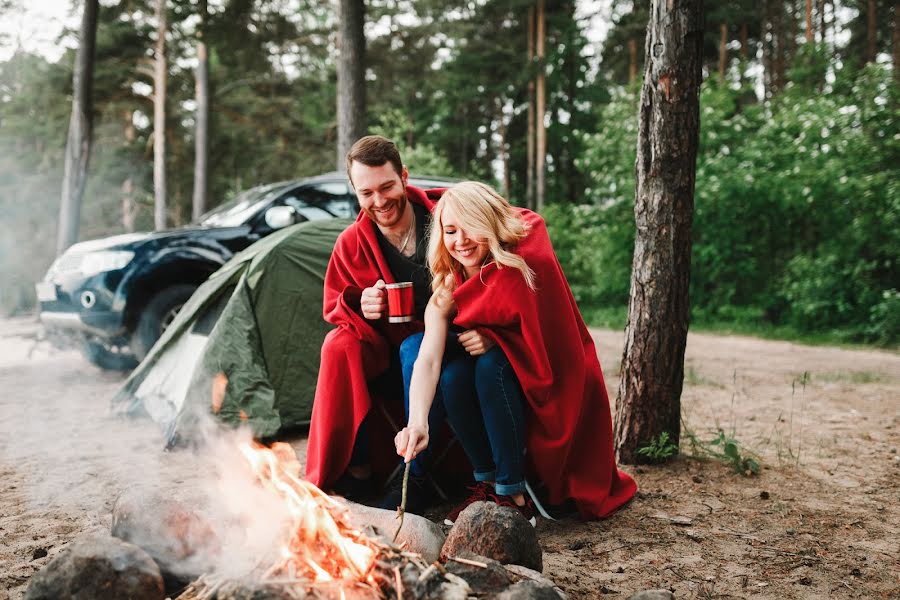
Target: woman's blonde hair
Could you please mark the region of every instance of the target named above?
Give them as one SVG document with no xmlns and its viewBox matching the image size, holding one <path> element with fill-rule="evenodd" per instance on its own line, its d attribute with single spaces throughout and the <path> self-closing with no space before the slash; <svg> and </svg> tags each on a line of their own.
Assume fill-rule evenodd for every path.
<svg viewBox="0 0 900 600">
<path fill-rule="evenodd" d="M 480 182 L 466 181 L 454 185 L 444 192 L 433 213 L 428 248 L 428 262 L 433 275 L 432 288 L 437 292 L 443 287 L 445 278 L 448 273 L 464 275 L 462 265 L 452 258 L 443 242 L 443 229 L 442 216 L 446 208 L 450 207 L 458 219 L 458 225 L 472 239 L 485 239 L 490 251 L 485 265 L 492 261 L 496 263 L 498 269 L 509 267 L 520 270 L 529 288 L 535 290 L 534 272 L 520 255 L 508 250 L 527 235 L 527 226 L 510 203 L 489 186 Z"/>
</svg>

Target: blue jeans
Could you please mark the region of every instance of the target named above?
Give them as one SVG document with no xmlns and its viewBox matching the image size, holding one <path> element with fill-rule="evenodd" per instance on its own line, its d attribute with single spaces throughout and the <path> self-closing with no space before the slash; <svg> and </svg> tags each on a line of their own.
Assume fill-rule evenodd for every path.
<svg viewBox="0 0 900 600">
<path fill-rule="evenodd" d="M 524 411 L 524 396 L 518 380 L 506 356 L 498 345 L 479 357 L 469 355 L 458 342 L 454 333 L 447 338 L 440 378 L 429 418 L 429 427 L 431 431 L 436 406 L 440 406 L 474 468 L 475 481 L 495 481 L 497 494 L 514 495 L 524 492 L 524 454 L 525 450 Z M 408 415 L 409 387 L 413 368 L 424 334 L 409 336 L 401 345 L 400 353 Z"/>
</svg>

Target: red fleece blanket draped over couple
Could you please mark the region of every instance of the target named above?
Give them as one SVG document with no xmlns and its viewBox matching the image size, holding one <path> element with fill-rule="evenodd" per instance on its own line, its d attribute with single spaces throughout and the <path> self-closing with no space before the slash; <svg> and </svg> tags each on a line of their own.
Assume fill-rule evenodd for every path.
<svg viewBox="0 0 900 600">
<path fill-rule="evenodd" d="M 614 457 L 609 403 L 595 347 L 554 253 L 542 217 L 530 211 L 519 209 L 530 230 L 515 249 L 536 273 L 537 291 L 529 290 L 519 270 L 487 265 L 480 275 L 460 284 L 453 294 L 459 311 L 454 323 L 466 329 L 477 328 L 500 345 L 510 361 L 526 395 L 527 460 L 531 473 L 547 485 L 551 504 L 573 498 L 583 518 L 605 518 L 633 496 L 637 488 L 631 477 L 617 469 Z M 356 431 L 373 403 L 367 383 L 389 368 L 390 357 L 404 337 L 422 328 L 421 323 L 386 327 L 364 320 L 359 309 L 360 292 L 380 279 L 394 281 L 379 249 L 373 223 L 363 214 L 339 239 L 325 279 L 324 319 L 338 326 L 325 340 L 309 438 L 307 458 L 307 479 L 320 487 L 333 483 L 348 465 Z M 434 202 L 418 189 L 408 187 L 410 199 L 433 209 Z"/>
</svg>

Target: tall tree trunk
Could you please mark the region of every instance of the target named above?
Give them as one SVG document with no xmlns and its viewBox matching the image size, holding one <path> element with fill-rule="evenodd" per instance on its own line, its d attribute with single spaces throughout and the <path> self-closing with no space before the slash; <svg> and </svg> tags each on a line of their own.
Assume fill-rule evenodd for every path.
<svg viewBox="0 0 900 600">
<path fill-rule="evenodd" d="M 741 59 L 744 61 L 748 60 L 749 54 L 749 47 L 748 49 L 749 37 L 748 26 L 746 22 L 741 25 L 740 31 Z"/>
<path fill-rule="evenodd" d="M 900 0 L 895 0 L 894 7 L 894 19 L 892 37 L 892 44 L 893 76 L 895 82 L 900 83 Z"/>
<path fill-rule="evenodd" d="M 336 158 L 337 170 L 344 170 L 347 153 L 355 141 L 366 134 L 365 114 L 366 110 L 365 85 L 365 52 L 364 19 L 365 11 L 364 0 L 339 0 L 339 13 L 338 42 L 339 56 L 337 72 L 337 151 Z"/>
<path fill-rule="evenodd" d="M 724 81 L 726 72 L 727 62 L 727 43 L 728 27 L 726 23 L 721 23 L 720 26 L 719 60 L 718 71 L 720 81 Z"/>
<path fill-rule="evenodd" d="M 762 0 L 761 9 L 761 29 L 760 34 L 762 53 L 764 99 L 771 98 L 773 94 L 774 83 L 773 62 L 772 58 L 773 54 L 773 48 L 772 44 L 773 32 L 771 14 L 771 5 L 774 0 Z"/>
<path fill-rule="evenodd" d="M 780 91 L 784 86 L 786 82 L 786 68 L 788 57 L 788 49 L 794 50 L 796 35 L 792 34 L 789 36 L 785 30 L 785 23 L 786 15 L 783 6 L 776 2 L 775 4 L 776 53 L 775 65 L 776 83 L 775 88 Z M 794 13 L 794 6 L 793 1 L 789 3 L 790 9 L 790 18 L 792 30 L 796 27 L 797 20 Z M 788 37 L 792 38 L 788 43 Z"/>
<path fill-rule="evenodd" d="M 637 40 L 633 38 L 628 40 L 629 63 L 628 76 L 628 81 L 630 85 L 636 80 L 637 74 Z"/>
<path fill-rule="evenodd" d="M 875 62 L 877 53 L 877 13 L 875 0 L 868 0 L 867 9 L 867 62 Z"/>
<path fill-rule="evenodd" d="M 137 213 L 137 207 L 134 198 L 134 187 L 133 178 L 129 169 L 129 173 L 122 185 L 122 223 L 124 231 L 129 232 L 135 232 L 135 220 Z M 129 146 L 135 141 L 136 133 L 133 121 L 134 113 L 133 109 L 129 109 L 124 112 L 124 137 L 125 145 Z"/>
<path fill-rule="evenodd" d="M 807 44 L 812 44 L 815 40 L 815 29 L 813 19 L 813 0 L 806 0 L 805 7 L 805 20 L 806 24 L 805 35 L 805 40 Z"/>
<path fill-rule="evenodd" d="M 536 50 L 538 65 L 536 84 L 536 158 L 535 162 L 536 178 L 535 203 L 536 210 L 542 210 L 545 202 L 546 148 L 546 138 L 545 115 L 546 111 L 545 54 L 545 9 L 544 0 L 538 0 L 536 18 Z"/>
<path fill-rule="evenodd" d="M 167 29 L 166 0 L 156 0 L 157 38 L 155 51 L 154 91 L 154 230 L 166 229 L 166 187 L 165 154 L 166 113 L 165 109 L 167 77 L 167 63 L 165 53 L 165 41 Z"/>
<path fill-rule="evenodd" d="M 702 77 L 703 9 L 702 0 L 652 0 L 645 52 L 646 63 L 641 98 L 636 168 L 635 216 L 637 229 L 633 262 L 628 320 L 615 422 L 615 442 L 618 459 L 626 464 L 640 460 L 637 450 L 666 431 L 676 445 L 680 435 L 680 401 L 684 370 L 684 354 L 688 329 L 692 215 L 697 152 L 699 141 L 699 91 Z"/>
<path fill-rule="evenodd" d="M 56 249 L 58 256 L 78 239 L 82 198 L 90 159 L 92 138 L 92 86 L 97 23 L 99 5 L 98 0 L 86 0 L 81 21 L 79 46 L 76 55 L 73 71 L 73 96 L 65 155 Z"/>
<path fill-rule="evenodd" d="M 498 97 L 496 103 L 498 144 L 497 145 L 502 170 L 501 177 L 501 195 L 506 198 L 510 197 L 509 151 L 507 145 L 507 128 L 505 110 L 505 99 L 502 97 Z"/>
<path fill-rule="evenodd" d="M 536 110 L 535 103 L 535 76 L 531 76 L 528 81 L 527 90 L 528 95 L 527 124 L 527 134 L 526 149 L 527 153 L 526 170 L 526 207 L 532 210 L 536 210 L 535 195 L 535 141 L 536 137 L 535 114 Z M 528 62 L 529 68 L 535 68 L 535 45 L 536 11 L 534 6 L 529 6 L 528 11 L 528 37 L 527 41 L 528 51 Z"/>
<path fill-rule="evenodd" d="M 818 26 L 819 36 L 819 42 L 824 44 L 825 40 L 825 4 L 824 0 L 816 0 L 816 18 Z"/>
<path fill-rule="evenodd" d="M 207 18 L 207 0 L 199 0 L 198 10 L 200 21 L 197 31 L 197 49 L 198 63 L 196 71 L 195 89 L 196 105 L 195 136 L 195 156 L 194 183 L 192 199 L 192 220 L 196 221 L 206 212 L 208 183 L 208 148 L 209 102 L 208 57 L 205 39 L 205 33 Z"/>
</svg>

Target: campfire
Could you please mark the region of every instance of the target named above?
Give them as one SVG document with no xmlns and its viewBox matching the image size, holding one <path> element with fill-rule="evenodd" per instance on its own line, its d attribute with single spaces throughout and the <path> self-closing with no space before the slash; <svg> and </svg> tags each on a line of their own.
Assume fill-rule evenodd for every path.
<svg viewBox="0 0 900 600">
<path fill-rule="evenodd" d="M 229 594 L 227 588 L 247 590 L 248 586 L 267 589 L 280 588 L 286 592 L 295 587 L 336 591 L 341 598 L 346 597 L 345 590 L 352 588 L 369 587 L 376 597 L 385 577 L 377 574 L 377 559 L 403 558 L 403 551 L 363 533 L 351 523 L 348 506 L 299 476 L 301 467 L 291 446 L 280 441 L 267 448 L 255 442 L 242 442 L 239 449 L 261 488 L 276 495 L 284 502 L 290 516 L 283 530 L 280 542 L 271 554 L 261 558 L 256 569 L 240 582 L 209 576 L 201 577 L 179 596 L 179 600 L 240 597 L 239 593 Z"/>
<path fill-rule="evenodd" d="M 380 509 L 348 504 L 327 494 L 300 477 L 301 466 L 291 445 L 282 442 L 265 447 L 244 437 L 224 440 L 212 450 L 218 470 L 215 488 L 208 491 L 215 515 L 159 492 L 134 489 L 120 495 L 114 506 L 111 533 L 88 533 L 73 542 L 30 580 L 28 599 L 41 600 L 64 597 L 73 586 L 89 582 L 86 597 L 159 600 L 178 592 L 176 600 L 390 599 L 419 600 L 491 597 L 507 589 L 523 594 L 528 589 L 545 597 L 560 597 L 552 582 L 541 577 L 541 548 L 534 529 L 517 511 L 482 501 L 467 508 L 447 535 L 438 525 L 419 515 L 402 515 Z"/>
</svg>

